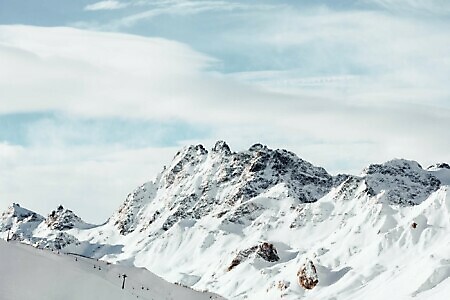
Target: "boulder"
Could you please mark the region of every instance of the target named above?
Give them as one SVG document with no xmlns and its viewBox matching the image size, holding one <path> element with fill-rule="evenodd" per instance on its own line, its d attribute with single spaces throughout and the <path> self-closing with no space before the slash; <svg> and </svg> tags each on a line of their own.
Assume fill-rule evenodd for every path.
<svg viewBox="0 0 450 300">
<path fill-rule="evenodd" d="M 302 266 L 298 272 L 297 273 L 298 281 L 299 285 L 308 290 L 313 289 L 318 283 L 319 282 L 317 273 L 316 268 L 312 261 L 308 259 Z"/>
</svg>

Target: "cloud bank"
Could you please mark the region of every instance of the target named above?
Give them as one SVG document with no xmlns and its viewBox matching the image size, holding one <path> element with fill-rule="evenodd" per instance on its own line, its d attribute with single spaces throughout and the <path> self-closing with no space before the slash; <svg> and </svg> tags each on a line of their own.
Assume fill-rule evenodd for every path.
<svg viewBox="0 0 450 300">
<path fill-rule="evenodd" d="M 438 23 L 423 25 L 382 14 L 363 12 L 337 13 L 323 8 L 318 11 L 301 14 L 285 11 L 269 16 L 260 14 L 252 19 L 258 26 L 254 28 L 247 26 L 230 35 L 221 36 L 224 47 L 239 47 L 244 52 L 258 54 L 254 47 L 262 50 L 278 46 L 280 56 L 295 50 L 300 53 L 297 60 L 304 66 L 289 70 L 264 69 L 224 74 L 217 69 L 223 62 L 216 57 L 202 53 L 183 43 L 163 38 L 152 38 L 120 33 L 97 32 L 64 27 L 0 26 L 0 69 L 9 71 L 0 73 L 0 117 L 19 114 L 50 113 L 88 125 L 70 127 L 45 120 L 28 125 L 27 144 L 5 140 L 0 145 L 0 203 L 3 208 L 13 200 L 45 213 L 60 203 L 71 203 L 74 209 L 91 221 L 99 221 L 109 215 L 135 186 L 153 177 L 182 144 L 202 142 L 211 147 L 216 139 L 226 139 L 234 150 L 242 150 L 257 142 L 293 150 L 300 156 L 333 172 L 357 172 L 369 162 L 380 162 L 396 157 L 415 159 L 425 165 L 440 161 L 449 161 L 450 141 L 447 137 L 450 120 L 449 89 L 445 83 L 449 75 L 450 40 Z M 163 145 L 148 141 L 138 145 L 127 140 L 104 140 L 107 131 L 98 129 L 98 122 L 88 121 L 105 119 L 142 124 L 165 122 L 177 122 L 187 127 L 206 128 L 205 134 L 178 136 L 169 131 L 172 141 Z M 76 132 L 100 132 L 98 138 L 83 139 Z M 140 133 L 139 127 L 133 127 L 129 134 L 138 137 Z M 112 126 L 111 135 L 118 129 Z"/>
</svg>

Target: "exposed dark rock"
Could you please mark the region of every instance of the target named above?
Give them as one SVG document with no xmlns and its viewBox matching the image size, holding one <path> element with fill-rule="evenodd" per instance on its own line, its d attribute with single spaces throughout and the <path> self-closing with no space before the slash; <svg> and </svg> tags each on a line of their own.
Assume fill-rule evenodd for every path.
<svg viewBox="0 0 450 300">
<path fill-rule="evenodd" d="M 225 155 L 230 155 L 231 153 L 231 151 L 229 147 L 226 143 L 227 142 L 221 141 L 217 141 L 212 150 L 212 151 L 217 153 L 221 153 Z"/>
<path fill-rule="evenodd" d="M 275 262 L 280 259 L 277 253 L 277 251 L 273 244 L 267 242 L 257 245 L 251 247 L 240 251 L 238 253 L 226 270 L 230 271 L 238 265 L 249 258 L 250 256 L 255 255 L 269 262 Z"/>
<path fill-rule="evenodd" d="M 263 145 L 259 143 L 257 143 L 253 145 L 249 148 L 249 151 L 253 152 L 254 151 L 259 151 L 268 149 L 267 146 Z"/>
<path fill-rule="evenodd" d="M 273 244 L 265 242 L 261 244 L 260 244 L 257 249 L 256 254 L 260 257 L 269 262 L 274 262 L 279 261 L 280 258 L 279 257 L 276 249 Z"/>
<path fill-rule="evenodd" d="M 390 204 L 411 205 L 419 204 L 429 196 L 433 192 L 439 189 L 442 182 L 430 172 L 424 171 L 418 162 L 398 159 L 381 164 L 374 164 L 365 169 L 363 175 L 368 188 L 369 194 L 377 195 L 384 190 L 384 197 Z"/>
<path fill-rule="evenodd" d="M 434 169 L 450 169 L 450 165 L 447 163 L 438 163 L 428 167 L 427 170 Z"/>
<path fill-rule="evenodd" d="M 339 174 L 333 177 L 333 187 L 337 187 L 347 180 L 349 178 L 353 176 L 346 174 Z"/>
<path fill-rule="evenodd" d="M 75 243 L 79 243 L 79 241 L 72 235 L 68 234 L 65 232 L 58 232 L 54 238 L 52 239 L 47 239 L 45 238 L 37 240 L 34 244 L 35 247 L 39 248 L 55 250 L 60 250 L 71 244 Z"/>
<path fill-rule="evenodd" d="M 319 281 L 315 265 L 313 263 L 311 260 L 307 260 L 297 273 L 297 276 L 299 285 L 308 290 L 312 289 L 317 285 Z"/>
<path fill-rule="evenodd" d="M 55 210 L 50 213 L 45 221 L 45 224 L 52 229 L 60 231 L 74 228 L 78 224 L 83 224 L 84 222 L 76 215 L 72 211 L 68 209 L 63 209 L 65 208 L 61 205 Z"/>
</svg>

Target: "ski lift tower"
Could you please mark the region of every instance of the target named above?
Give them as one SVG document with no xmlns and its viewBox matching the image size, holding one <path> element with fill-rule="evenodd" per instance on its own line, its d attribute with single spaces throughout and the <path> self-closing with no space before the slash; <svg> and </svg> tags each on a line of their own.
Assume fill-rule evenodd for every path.
<svg viewBox="0 0 450 300">
<path fill-rule="evenodd" d="M 123 274 L 122 277 L 123 278 L 122 289 L 124 289 L 125 285 L 125 280 L 128 276 L 125 274 Z"/>
</svg>

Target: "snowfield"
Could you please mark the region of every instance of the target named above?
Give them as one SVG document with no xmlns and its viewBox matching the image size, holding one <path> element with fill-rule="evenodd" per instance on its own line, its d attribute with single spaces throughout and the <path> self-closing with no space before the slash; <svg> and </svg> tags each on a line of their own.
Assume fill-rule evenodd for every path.
<svg viewBox="0 0 450 300">
<path fill-rule="evenodd" d="M 222 299 L 221 297 L 208 293 L 200 293 L 187 288 L 168 283 L 145 269 L 112 265 L 105 262 L 44 250 L 36 249 L 30 246 L 13 242 L 0 241 L 0 269 L 2 273 L 0 284 L 0 295 L 2 300 L 59 300 L 102 299 L 115 300 L 138 299 L 180 299 L 184 300 L 205 299 Z M 125 289 L 121 289 L 123 279 L 119 276 L 126 273 Z"/>
<path fill-rule="evenodd" d="M 126 266 L 143 267 L 168 280 L 200 290 L 207 290 L 231 299 L 331 299 L 335 300 L 362 299 L 448 299 L 450 295 L 450 166 L 442 162 L 424 170 L 417 162 L 399 159 L 369 166 L 358 176 L 341 174 L 334 176 L 285 150 L 273 150 L 257 143 L 247 151 L 235 153 L 223 142 L 218 142 L 210 152 L 200 145 L 187 147 L 178 152 L 171 164 L 152 181 L 144 184 L 128 195 L 124 203 L 105 224 L 94 226 L 85 223 L 71 211 L 60 207 L 45 218 L 14 204 L 0 217 L 0 234 L 37 247 L 75 253 L 110 263 L 110 269 Z"/>
</svg>

